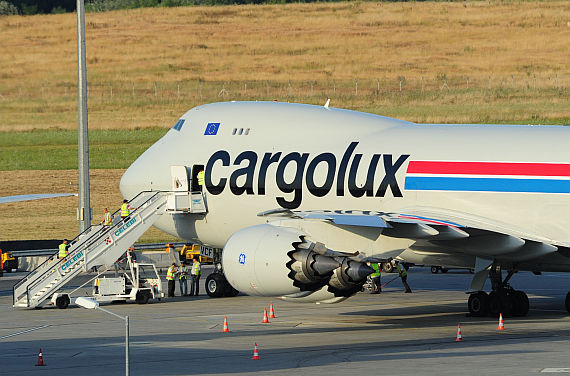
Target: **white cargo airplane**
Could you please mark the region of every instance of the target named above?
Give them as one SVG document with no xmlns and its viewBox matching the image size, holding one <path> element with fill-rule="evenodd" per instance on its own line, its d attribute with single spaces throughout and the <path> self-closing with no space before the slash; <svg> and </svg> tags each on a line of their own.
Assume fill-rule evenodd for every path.
<svg viewBox="0 0 570 376">
<path fill-rule="evenodd" d="M 226 279 L 235 289 L 250 295 L 279 296 L 286 300 L 305 302 L 337 302 L 358 292 L 371 269 L 364 262 L 389 260 L 394 257 L 413 263 L 474 268 L 475 274 L 469 290 L 468 310 L 476 316 L 499 312 L 525 316 L 529 308 L 527 295 L 510 287 L 508 281 L 516 271 L 570 271 L 570 129 L 562 126 L 480 125 L 419 124 L 369 114 L 318 106 L 269 102 L 228 102 L 199 106 L 187 112 L 166 135 L 139 157 L 123 175 L 120 186 L 123 197 L 130 199 L 143 190 L 169 190 L 187 183 L 191 191 L 202 191 L 196 177 L 200 170 L 205 170 L 205 186 L 202 195 L 206 209 L 204 214 L 178 214 L 160 217 L 156 227 L 183 239 L 223 249 L 222 265 Z M 489 295 L 481 290 L 487 277 L 492 281 L 492 291 Z M 214 281 L 220 284 L 227 282 L 218 275 Z M 569 294 L 565 304 L 570 311 Z M 508 271 L 506 278 L 502 278 L 502 270 Z"/>
</svg>

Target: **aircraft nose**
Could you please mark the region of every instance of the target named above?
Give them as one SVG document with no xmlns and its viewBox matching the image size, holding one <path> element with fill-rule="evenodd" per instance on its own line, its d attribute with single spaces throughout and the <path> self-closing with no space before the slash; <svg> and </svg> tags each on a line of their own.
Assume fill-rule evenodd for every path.
<svg viewBox="0 0 570 376">
<path fill-rule="evenodd" d="M 172 144 L 175 139 L 163 137 L 148 149 L 136 160 L 131 165 L 125 172 L 120 181 L 120 191 L 124 198 L 129 200 L 143 191 L 163 191 L 170 190 L 171 179 L 170 166 L 176 163 L 176 155 L 177 146 Z"/>
<path fill-rule="evenodd" d="M 145 189 L 146 185 L 145 176 L 146 176 L 140 164 L 137 160 L 127 169 L 121 178 L 120 183 L 120 191 L 123 197 L 129 200 Z"/>
</svg>

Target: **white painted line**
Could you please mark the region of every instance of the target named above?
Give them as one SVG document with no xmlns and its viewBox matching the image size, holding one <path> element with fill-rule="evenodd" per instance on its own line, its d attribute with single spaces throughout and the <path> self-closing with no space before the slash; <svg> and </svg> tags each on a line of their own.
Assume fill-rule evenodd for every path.
<svg viewBox="0 0 570 376">
<path fill-rule="evenodd" d="M 546 368 L 541 370 L 541 373 L 570 373 L 570 368 Z"/>
<path fill-rule="evenodd" d="M 29 329 L 15 333 L 1 337 L 0 336 L 0 340 L 11 337 L 19 335 L 33 331 L 45 328 L 51 326 L 49 325 L 45 325 L 43 326 L 37 327 Z"/>
</svg>

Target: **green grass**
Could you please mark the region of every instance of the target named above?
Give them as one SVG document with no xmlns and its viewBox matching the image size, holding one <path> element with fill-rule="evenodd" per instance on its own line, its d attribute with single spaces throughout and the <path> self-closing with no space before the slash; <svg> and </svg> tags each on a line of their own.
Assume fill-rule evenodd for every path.
<svg viewBox="0 0 570 376">
<path fill-rule="evenodd" d="M 0 171 L 19 170 L 52 170 L 77 169 L 77 146 L 78 138 L 77 131 L 63 130 L 42 130 L 27 132 L 6 132 L 0 133 Z M 138 130 L 90 130 L 90 168 L 97 169 L 109 169 L 126 168 L 151 145 L 166 133 L 168 129 L 147 128 Z"/>
</svg>

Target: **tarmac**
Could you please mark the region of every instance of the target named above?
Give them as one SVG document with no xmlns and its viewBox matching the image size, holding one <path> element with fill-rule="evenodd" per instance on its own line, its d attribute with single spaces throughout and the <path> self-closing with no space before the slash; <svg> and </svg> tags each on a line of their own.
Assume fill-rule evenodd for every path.
<svg viewBox="0 0 570 376">
<path fill-rule="evenodd" d="M 298 375 L 448 375 L 515 374 L 519 375 L 570 371 L 570 317 L 563 306 L 570 275 L 562 273 L 550 273 L 540 276 L 521 272 L 512 277 L 511 284 L 529 295 L 531 308 L 527 317 L 505 318 L 505 331 L 497 331 L 497 318 L 468 317 L 465 291 L 472 277 L 468 272 L 452 270 L 445 274 L 431 274 L 428 268 L 411 268 L 408 279 L 414 293 L 405 295 L 399 279 L 392 282 L 378 295 L 361 293 L 339 304 L 295 304 L 272 298 L 242 296 L 213 299 L 204 295 L 197 297 L 176 297 L 145 305 L 132 303 L 104 305 L 105 309 L 130 318 L 130 375 L 217 375 L 240 374 L 282 375 L 289 372 Z M 65 310 L 49 307 L 29 310 L 12 308 L 11 286 L 24 274 L 18 273 L 0 277 L 0 374 L 117 375 L 125 375 L 125 326 L 123 321 L 104 312 L 72 306 Z M 277 317 L 262 325 L 264 307 L 268 308 L 272 300 Z M 259 360 L 252 360 L 254 341 L 259 345 Z M 230 333 L 222 333 L 224 315 L 227 315 Z M 46 366 L 36 367 L 40 347 Z M 463 342 L 456 342 L 457 326 L 461 323 Z M 395 274 L 383 274 L 382 283 L 392 280 Z"/>
</svg>

